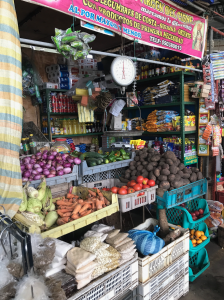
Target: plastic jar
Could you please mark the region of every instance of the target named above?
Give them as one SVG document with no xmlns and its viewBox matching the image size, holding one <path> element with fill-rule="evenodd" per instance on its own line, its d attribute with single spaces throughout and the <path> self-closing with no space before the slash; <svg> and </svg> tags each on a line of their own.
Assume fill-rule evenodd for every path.
<svg viewBox="0 0 224 300">
<path fill-rule="evenodd" d="M 66 139 L 67 138 L 58 138 L 54 139 L 56 140 L 55 144 L 53 146 L 54 149 L 56 149 L 56 151 L 62 153 L 66 153 L 70 152 L 70 146 L 67 144 Z"/>
</svg>

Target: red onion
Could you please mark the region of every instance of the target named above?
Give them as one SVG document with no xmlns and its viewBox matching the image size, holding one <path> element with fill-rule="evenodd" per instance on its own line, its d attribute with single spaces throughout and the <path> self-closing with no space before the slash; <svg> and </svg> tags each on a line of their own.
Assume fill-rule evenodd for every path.
<svg viewBox="0 0 224 300">
<path fill-rule="evenodd" d="M 56 166 L 57 161 L 56 163 L 56 161 L 52 161 L 52 165 L 51 163 L 52 166 Z"/>
<path fill-rule="evenodd" d="M 56 171 L 54 170 L 52 170 L 51 169 L 50 174 L 56 175 Z"/>
<path fill-rule="evenodd" d="M 71 167 L 71 163 L 64 163 L 63 166 L 64 168 L 68 168 L 66 167 L 70 168 Z"/>
<path fill-rule="evenodd" d="M 23 173 L 23 177 L 27 177 L 26 178 L 30 177 L 31 173 L 30 171 L 24 171 Z"/>
<path fill-rule="evenodd" d="M 66 160 L 69 155 L 70 154 L 62 154 L 61 158 L 63 159 L 61 160 Z"/>
<path fill-rule="evenodd" d="M 26 164 L 25 166 L 27 170 L 31 170 L 33 167 L 33 165 L 31 164 Z"/>
<path fill-rule="evenodd" d="M 48 175 L 50 174 L 50 171 L 46 169 L 43 170 L 43 175 L 47 176 Z"/>
<path fill-rule="evenodd" d="M 40 173 L 36 170 L 38 169 L 34 170 L 32 170 L 32 174 L 37 175 Z"/>
<path fill-rule="evenodd" d="M 54 156 L 56 156 L 58 154 L 57 151 L 53 151 L 50 153 Z"/>
<path fill-rule="evenodd" d="M 29 157 L 27 157 L 23 159 L 23 163 L 26 164 L 28 164 L 30 162 L 31 158 Z"/>
<path fill-rule="evenodd" d="M 52 160 L 48 160 L 48 162 L 47 163 L 51 165 L 52 165 Z"/>
<path fill-rule="evenodd" d="M 39 156 L 36 156 L 36 159 L 37 161 L 41 159 L 43 157 Z"/>
<path fill-rule="evenodd" d="M 41 153 L 40 151 L 36 153 L 36 156 L 41 156 L 42 155 L 42 151 Z"/>
<path fill-rule="evenodd" d="M 29 178 L 29 181 L 32 181 L 35 175 L 31 175 Z"/>
<path fill-rule="evenodd" d="M 21 165 L 20 168 L 21 166 L 21 171 L 24 171 L 25 167 L 25 165 Z"/>
<path fill-rule="evenodd" d="M 64 173 L 63 170 L 61 170 L 57 172 L 57 176 L 61 176 L 65 174 Z"/>
<path fill-rule="evenodd" d="M 64 174 L 68 174 L 71 173 L 72 169 L 71 171 L 71 168 L 68 167 L 63 169 Z"/>
<path fill-rule="evenodd" d="M 51 167 L 50 170 L 56 170 L 55 167 Z"/>
<path fill-rule="evenodd" d="M 52 155 L 48 155 L 47 159 L 48 157 L 48 160 L 53 160 L 54 158 L 54 156 Z"/>
<path fill-rule="evenodd" d="M 39 163 L 40 167 L 42 167 L 46 164 L 43 162 L 41 162 Z"/>
<path fill-rule="evenodd" d="M 40 167 L 39 167 L 35 169 L 37 170 L 36 171 L 39 173 L 40 173 L 44 170 Z"/>
<path fill-rule="evenodd" d="M 67 160 L 69 163 L 73 163 L 74 161 L 74 159 L 69 157 L 68 156 Z"/>
<path fill-rule="evenodd" d="M 48 158 L 47 153 L 46 153 L 42 155 L 42 159 L 46 160 Z"/>
<path fill-rule="evenodd" d="M 48 153 L 48 150 L 44 150 L 43 153 L 43 154 Z"/>
<path fill-rule="evenodd" d="M 51 167 L 51 165 L 50 164 L 46 164 L 45 167 L 46 169 L 50 169 Z"/>
<path fill-rule="evenodd" d="M 40 167 L 40 165 L 38 164 L 34 164 L 34 166 L 33 166 L 35 169 Z"/>
<path fill-rule="evenodd" d="M 41 175 L 35 175 L 33 179 L 36 180 L 37 180 L 41 179 Z"/>
<path fill-rule="evenodd" d="M 74 161 L 75 164 L 77 165 L 81 164 L 81 159 L 77 158 L 75 158 Z"/>
<path fill-rule="evenodd" d="M 49 178 L 55 177 L 55 175 L 51 174 L 46 177 Z"/>
<path fill-rule="evenodd" d="M 55 157 L 57 161 L 61 161 L 62 159 L 62 157 L 57 154 L 57 156 Z"/>
<path fill-rule="evenodd" d="M 60 165 L 56 167 L 56 169 L 57 171 L 62 170 L 63 170 L 63 166 Z"/>
<path fill-rule="evenodd" d="M 35 164 L 36 163 L 36 159 L 31 159 L 30 162 L 31 164 Z"/>
<path fill-rule="evenodd" d="M 58 161 L 59 166 L 60 165 L 63 165 L 64 161 L 62 160 L 60 161 Z"/>
<path fill-rule="evenodd" d="M 36 159 L 36 157 L 37 156 L 33 155 L 32 154 L 31 159 Z"/>
<path fill-rule="evenodd" d="M 27 182 L 28 180 L 28 178 L 26 177 L 22 177 L 22 182 Z"/>
</svg>

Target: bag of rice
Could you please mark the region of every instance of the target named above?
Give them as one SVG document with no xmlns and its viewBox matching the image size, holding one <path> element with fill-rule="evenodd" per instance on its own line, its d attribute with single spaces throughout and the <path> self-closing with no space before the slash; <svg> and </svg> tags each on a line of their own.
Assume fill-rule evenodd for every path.
<svg viewBox="0 0 224 300">
<path fill-rule="evenodd" d="M 116 245 L 118 244 L 123 240 L 128 237 L 128 233 L 119 233 L 112 238 L 107 238 L 106 241 L 108 244 L 112 244 Z"/>
</svg>

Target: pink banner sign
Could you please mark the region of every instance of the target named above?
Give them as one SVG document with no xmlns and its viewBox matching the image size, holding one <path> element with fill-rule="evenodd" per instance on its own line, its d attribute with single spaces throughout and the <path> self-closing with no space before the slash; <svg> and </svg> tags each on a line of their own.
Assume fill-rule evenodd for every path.
<svg viewBox="0 0 224 300">
<path fill-rule="evenodd" d="M 122 32 L 123 36 L 132 40 L 137 39 L 140 43 L 176 51 L 201 59 L 203 56 L 207 30 L 207 20 L 182 9 L 178 6 L 162 0 L 73 0 L 25 0 L 25 1 L 45 6 L 64 13 L 75 16 L 96 26 L 103 27 L 119 34 Z"/>
</svg>

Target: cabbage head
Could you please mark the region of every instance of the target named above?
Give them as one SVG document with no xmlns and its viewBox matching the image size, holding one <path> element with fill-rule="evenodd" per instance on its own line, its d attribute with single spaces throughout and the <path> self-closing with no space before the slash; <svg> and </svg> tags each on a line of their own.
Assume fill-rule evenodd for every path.
<svg viewBox="0 0 224 300">
<path fill-rule="evenodd" d="M 40 201 L 35 198 L 28 198 L 27 207 L 27 211 L 30 212 L 34 213 L 38 213 L 40 212 L 42 208 L 42 204 L 41 201 Z"/>
</svg>

